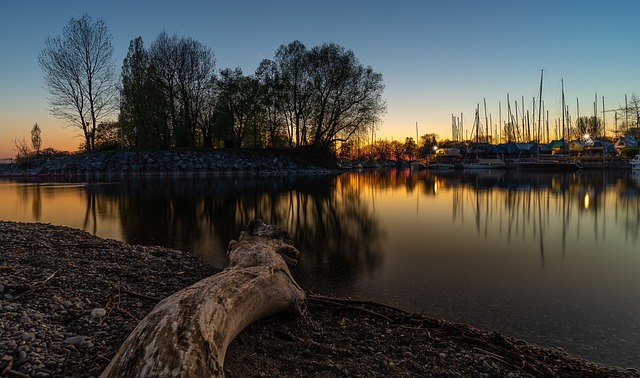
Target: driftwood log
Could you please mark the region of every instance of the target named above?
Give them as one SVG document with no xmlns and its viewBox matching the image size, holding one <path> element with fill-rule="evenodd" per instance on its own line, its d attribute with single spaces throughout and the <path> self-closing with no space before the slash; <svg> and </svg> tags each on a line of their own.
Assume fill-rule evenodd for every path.
<svg viewBox="0 0 640 378">
<path fill-rule="evenodd" d="M 299 252 L 293 245 L 288 234 L 276 226 L 265 224 L 261 219 L 250 222 L 237 241 L 231 241 L 227 253 L 229 264 L 223 271 L 196 283 L 162 300 L 137 326 L 121 346 L 100 377 L 224 377 L 223 365 L 227 347 L 234 337 L 244 328 L 257 320 L 281 312 L 287 312 L 300 315 L 305 311 L 305 294 L 292 277 L 289 268 L 296 263 Z"/>
</svg>

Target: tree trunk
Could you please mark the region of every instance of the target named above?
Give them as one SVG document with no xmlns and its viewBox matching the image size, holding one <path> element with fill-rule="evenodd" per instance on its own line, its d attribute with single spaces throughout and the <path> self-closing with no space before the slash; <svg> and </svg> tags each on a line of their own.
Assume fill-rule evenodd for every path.
<svg viewBox="0 0 640 378">
<path fill-rule="evenodd" d="M 292 277 L 289 268 L 294 266 L 299 253 L 292 243 L 288 234 L 277 226 L 267 225 L 259 219 L 250 222 L 237 241 L 231 241 L 227 254 L 229 264 L 226 269 L 162 300 L 138 325 L 122 345 L 100 377 L 224 377 L 223 365 L 227 347 L 234 337 L 247 326 L 257 320 L 281 312 L 287 312 L 300 315 L 305 311 L 305 294 Z"/>
</svg>

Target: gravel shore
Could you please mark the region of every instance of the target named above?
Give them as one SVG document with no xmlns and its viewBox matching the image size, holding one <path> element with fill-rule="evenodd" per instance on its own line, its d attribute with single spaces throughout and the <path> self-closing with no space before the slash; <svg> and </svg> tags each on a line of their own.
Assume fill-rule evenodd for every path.
<svg viewBox="0 0 640 378">
<path fill-rule="evenodd" d="M 140 320 L 164 297 L 218 271 L 190 254 L 164 248 L 136 246 L 96 237 L 80 230 L 44 224 L 0 222 L 0 377 L 98 377 L 122 342 Z M 280 316 L 257 322 L 243 331 L 229 347 L 225 367 L 226 377 L 269 376 L 292 377 L 301 375 L 323 377 L 347 376 L 362 377 L 382 376 L 513 377 L 640 377 L 639 371 L 604 366 L 569 355 L 561 350 L 538 347 L 523 341 L 463 325 L 413 314 L 379 304 L 340 298 L 329 298 L 309 293 L 308 312 L 302 319 Z"/>
</svg>

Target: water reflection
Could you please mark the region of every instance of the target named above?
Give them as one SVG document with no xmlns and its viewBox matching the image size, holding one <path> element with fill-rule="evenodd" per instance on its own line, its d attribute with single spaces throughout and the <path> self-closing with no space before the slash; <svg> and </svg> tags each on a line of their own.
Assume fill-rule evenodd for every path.
<svg viewBox="0 0 640 378">
<path fill-rule="evenodd" d="M 366 272 L 374 271 L 381 264 L 382 254 L 378 243 L 384 235 L 370 206 L 364 202 L 360 192 L 358 178 L 348 176 L 328 177 L 276 178 L 244 177 L 195 179 L 173 178 L 142 178 L 125 181 L 117 185 L 86 185 L 87 209 L 85 218 L 95 225 L 105 209 L 117 209 L 124 240 L 130 243 L 156 244 L 195 252 L 214 265 L 223 266 L 226 248 L 230 240 L 236 238 L 250 219 L 261 218 L 270 223 L 278 224 L 290 233 L 298 248 L 305 253 L 301 267 L 308 276 L 326 276 L 327 272 L 339 272 L 345 280 L 342 285 Z"/>
<path fill-rule="evenodd" d="M 573 230 L 575 240 L 592 239 L 597 247 L 606 239 L 607 227 L 612 227 L 615 235 L 621 230 L 626 242 L 636 243 L 640 236 L 640 183 L 635 175 L 631 175 L 627 172 L 616 172 L 588 171 L 576 173 L 545 173 L 529 174 L 516 171 L 503 172 L 467 173 L 454 176 L 459 181 L 451 184 L 456 189 L 453 198 L 454 215 L 464 223 L 464 210 L 472 211 L 477 233 L 487 240 L 489 227 L 497 222 L 494 216 L 498 216 L 499 237 L 510 242 L 515 238 L 538 241 L 542 267 L 544 263 L 545 247 L 550 244 L 560 249 L 564 258 L 567 248 L 567 233 Z M 561 235 L 561 244 L 554 244 L 548 238 Z"/>
<path fill-rule="evenodd" d="M 561 346 L 574 353 L 611 364 L 640 367 L 640 338 L 636 314 L 640 311 L 640 253 L 636 250 L 640 237 L 640 179 L 637 174 L 620 171 L 585 171 L 578 173 L 523 173 L 516 171 L 459 172 L 393 171 L 349 172 L 336 176 L 278 177 L 138 178 L 120 181 L 0 182 L 0 219 L 47 222 L 81 228 L 94 234 L 140 244 L 160 245 L 193 252 L 215 266 L 224 266 L 226 247 L 252 218 L 261 218 L 287 230 L 303 254 L 295 276 L 305 289 L 324 293 L 367 298 L 485 328 L 490 328 L 546 345 Z"/>
</svg>

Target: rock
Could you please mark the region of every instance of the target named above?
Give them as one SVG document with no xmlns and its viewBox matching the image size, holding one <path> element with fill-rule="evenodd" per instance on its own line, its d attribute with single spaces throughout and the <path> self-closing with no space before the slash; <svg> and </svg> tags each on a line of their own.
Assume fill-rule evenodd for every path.
<svg viewBox="0 0 640 378">
<path fill-rule="evenodd" d="M 35 338 L 36 338 L 34 333 L 24 333 L 21 337 L 23 341 L 30 342 L 35 340 Z"/>
<path fill-rule="evenodd" d="M 63 344 L 69 344 L 67 345 L 73 346 L 77 348 L 81 346 L 85 341 L 85 337 L 83 336 L 73 336 L 64 340 Z"/>
<path fill-rule="evenodd" d="M 105 316 L 106 314 L 106 310 L 103 308 L 95 308 L 91 310 L 91 317 L 94 318 L 101 318 Z"/>
</svg>

